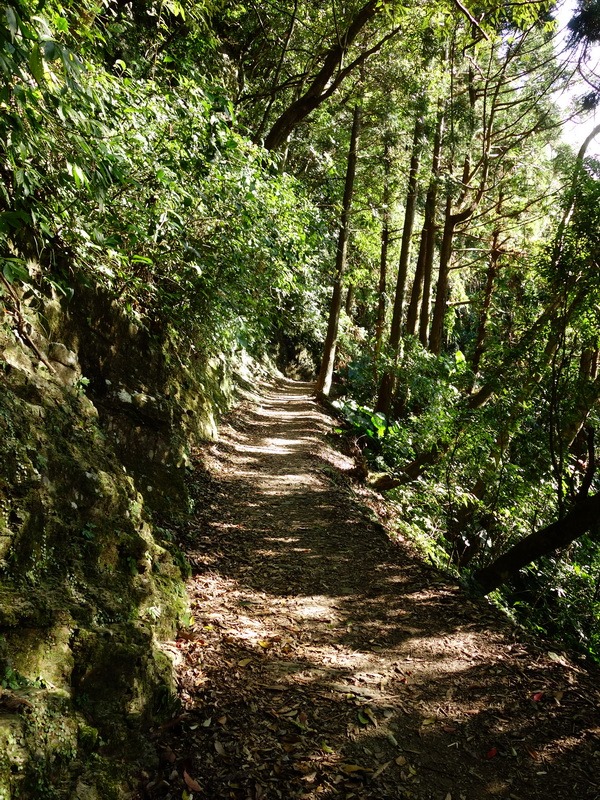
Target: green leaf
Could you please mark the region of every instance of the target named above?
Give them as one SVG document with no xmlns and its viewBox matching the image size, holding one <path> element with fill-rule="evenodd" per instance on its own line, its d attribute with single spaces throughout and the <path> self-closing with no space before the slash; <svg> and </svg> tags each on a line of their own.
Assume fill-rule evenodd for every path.
<svg viewBox="0 0 600 800">
<path fill-rule="evenodd" d="M 59 47 L 55 41 L 51 40 L 47 40 L 42 43 L 43 55 L 46 60 L 51 61 L 57 59 L 60 55 L 60 51 Z"/>
<path fill-rule="evenodd" d="M 72 176 L 77 188 L 82 188 L 87 182 L 87 177 L 81 167 L 75 163 L 67 162 L 67 169 L 70 175 Z"/>
<path fill-rule="evenodd" d="M 6 280 L 11 284 L 17 282 L 23 283 L 29 281 L 30 277 L 26 264 L 23 260 L 15 258 L 5 258 L 3 263 L 2 272 Z"/>
<path fill-rule="evenodd" d="M 6 18 L 9 30 L 11 34 L 11 38 L 14 39 L 19 29 L 19 21 L 15 11 L 11 6 L 6 6 L 5 11 Z"/>
<path fill-rule="evenodd" d="M 45 78 L 42 55 L 39 44 L 35 44 L 31 51 L 28 59 L 28 63 L 31 73 L 41 89 L 45 84 Z"/>
</svg>

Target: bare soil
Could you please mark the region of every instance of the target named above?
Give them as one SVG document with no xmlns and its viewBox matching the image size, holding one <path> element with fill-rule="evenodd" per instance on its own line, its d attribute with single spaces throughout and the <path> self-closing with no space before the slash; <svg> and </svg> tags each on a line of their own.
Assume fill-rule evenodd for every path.
<svg viewBox="0 0 600 800">
<path fill-rule="evenodd" d="M 222 426 L 220 441 L 199 453 L 193 482 L 198 514 L 184 538 L 194 575 L 189 583 L 194 623 L 167 646 L 176 655 L 183 712 L 154 733 L 162 764 L 161 773 L 144 777 L 140 798 L 223 798 L 243 800 L 354 798 L 380 800 L 481 800 L 486 797 L 523 800 L 600 798 L 600 677 L 551 644 L 532 642 L 483 599 L 473 598 L 426 563 L 408 542 L 391 539 L 374 512 L 389 513 L 386 503 L 351 480 L 352 460 L 333 448 L 332 419 L 313 401 L 311 384 L 281 380 L 238 408 Z"/>
</svg>

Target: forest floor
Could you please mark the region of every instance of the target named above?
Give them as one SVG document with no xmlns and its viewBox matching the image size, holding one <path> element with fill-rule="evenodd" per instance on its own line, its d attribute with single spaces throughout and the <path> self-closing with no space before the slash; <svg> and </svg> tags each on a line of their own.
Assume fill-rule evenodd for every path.
<svg viewBox="0 0 600 800">
<path fill-rule="evenodd" d="M 409 542 L 390 538 L 375 512 L 385 521 L 386 502 L 355 483 L 347 474 L 355 464 L 335 448 L 334 423 L 311 397 L 312 385 L 279 379 L 242 404 L 222 425 L 220 440 L 198 453 L 193 485 L 198 514 L 183 538 L 194 573 L 189 582 L 194 622 L 168 646 L 176 656 L 183 713 L 153 733 L 162 762 L 160 774 L 147 777 L 138 797 L 250 800 L 351 798 L 439 800 L 600 798 L 600 680 L 557 647 L 533 642 L 484 599 L 470 598 L 460 587 L 428 565 Z"/>
</svg>

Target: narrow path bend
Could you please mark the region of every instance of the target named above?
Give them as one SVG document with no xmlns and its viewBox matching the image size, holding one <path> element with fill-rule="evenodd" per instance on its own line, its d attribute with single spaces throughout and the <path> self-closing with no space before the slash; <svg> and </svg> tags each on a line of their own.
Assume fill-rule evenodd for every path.
<svg viewBox="0 0 600 800">
<path fill-rule="evenodd" d="M 328 436 L 333 424 L 311 397 L 312 385 L 283 381 L 262 388 L 258 402 L 243 404 L 222 428 L 220 441 L 204 451 L 193 483 L 198 517 L 185 537 L 194 574 L 189 587 L 193 602 L 193 623 L 169 648 L 178 655 L 183 714 L 156 734 L 163 767 L 142 790 L 143 797 L 200 798 L 242 800 L 353 798 L 440 800 L 600 798 L 598 681 L 563 655 L 519 641 L 519 635 L 486 601 L 473 601 L 422 561 L 405 542 L 391 542 L 346 474 L 354 464 L 334 449 Z"/>
</svg>

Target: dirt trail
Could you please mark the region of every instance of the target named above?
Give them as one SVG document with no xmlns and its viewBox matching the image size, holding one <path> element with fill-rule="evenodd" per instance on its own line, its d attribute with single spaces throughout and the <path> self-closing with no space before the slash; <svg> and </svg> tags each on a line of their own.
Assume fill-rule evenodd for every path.
<svg viewBox="0 0 600 800">
<path fill-rule="evenodd" d="M 141 797 L 229 798 L 239 800 L 346 798 L 473 800 L 485 798 L 600 798 L 598 680 L 559 652 L 529 644 L 486 602 L 469 600 L 461 590 L 423 563 L 406 542 L 391 542 L 346 474 L 354 465 L 333 448 L 326 437 L 333 424 L 311 397 L 312 385 L 283 381 L 263 389 L 258 404 L 246 403 L 222 426 L 220 443 L 207 447 L 194 479 L 199 517 L 185 536 L 195 576 L 190 580 L 194 622 L 170 647 L 178 655 L 183 714 L 155 735 L 164 767 L 148 781 Z"/>
</svg>

